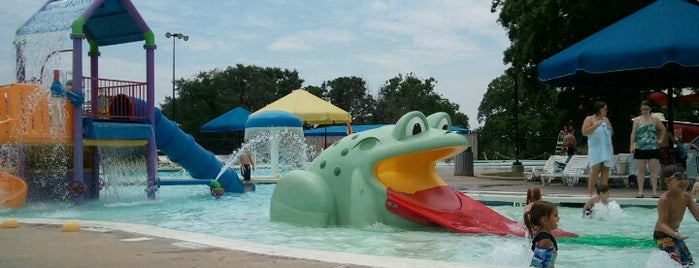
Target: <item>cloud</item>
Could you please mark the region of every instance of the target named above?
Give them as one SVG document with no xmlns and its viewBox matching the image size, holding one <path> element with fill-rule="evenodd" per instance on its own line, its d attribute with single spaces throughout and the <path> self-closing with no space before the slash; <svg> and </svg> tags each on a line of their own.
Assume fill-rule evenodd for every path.
<svg viewBox="0 0 699 268">
<path fill-rule="evenodd" d="M 267 47 L 269 50 L 276 51 L 310 51 L 320 46 L 335 43 L 348 43 L 352 41 L 351 35 L 345 31 L 328 28 L 325 28 L 317 30 L 302 31 L 295 34 L 284 36 L 275 41 Z"/>
<path fill-rule="evenodd" d="M 497 23 L 497 14 L 490 13 L 490 0 L 437 0 L 429 1 L 407 0 L 332 1 L 318 0 L 297 1 L 287 0 L 233 1 L 204 0 L 196 1 L 131 0 L 156 36 L 156 103 L 161 103 L 163 98 L 171 94 L 173 40 L 165 38 L 165 32 L 180 32 L 190 37 L 188 41 L 176 40 L 177 58 L 176 77 L 190 78 L 200 72 L 239 64 L 281 68 L 297 70 L 305 85 L 314 85 L 343 76 L 357 76 L 366 80 L 369 90 L 375 92 L 387 80 L 399 74 L 411 72 L 422 78 L 434 77 L 439 82 L 434 90 L 461 106 L 474 124 L 478 105 L 489 82 L 501 74 L 505 67 L 502 63 L 502 52 L 509 43 L 505 33 Z M 0 25 L 0 84 L 12 82 L 14 75 L 14 51 L 12 44 L 15 29 L 44 4 L 46 0 L 1 0 Z M 140 81 L 144 80 L 144 51 L 141 43 L 128 44 L 101 48 L 101 77 Z"/>
</svg>

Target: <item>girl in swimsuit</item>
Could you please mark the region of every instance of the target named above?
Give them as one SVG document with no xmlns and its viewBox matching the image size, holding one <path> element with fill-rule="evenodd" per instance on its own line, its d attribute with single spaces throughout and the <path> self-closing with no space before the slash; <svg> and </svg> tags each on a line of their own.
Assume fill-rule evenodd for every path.
<svg viewBox="0 0 699 268">
<path fill-rule="evenodd" d="M 525 219 L 525 224 L 528 230 L 530 236 L 533 236 L 531 248 L 533 252 L 533 255 L 530 266 L 535 267 L 551 268 L 555 267 L 555 263 L 558 248 L 556 240 L 550 232 L 557 228 L 559 219 L 557 206 L 552 203 L 545 201 L 535 201 L 532 205 L 528 215 Z"/>
</svg>

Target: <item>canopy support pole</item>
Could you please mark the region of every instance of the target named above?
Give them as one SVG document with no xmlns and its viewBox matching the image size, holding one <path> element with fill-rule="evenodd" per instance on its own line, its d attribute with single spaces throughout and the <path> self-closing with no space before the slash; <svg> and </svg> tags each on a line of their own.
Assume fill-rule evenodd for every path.
<svg viewBox="0 0 699 268">
<path fill-rule="evenodd" d="M 673 106 L 674 98 L 674 86 L 672 86 L 668 88 L 668 107 L 667 105 L 668 113 L 668 124 L 667 131 L 675 137 L 674 128 L 674 104 Z M 676 141 L 672 141 L 673 143 Z"/>
</svg>

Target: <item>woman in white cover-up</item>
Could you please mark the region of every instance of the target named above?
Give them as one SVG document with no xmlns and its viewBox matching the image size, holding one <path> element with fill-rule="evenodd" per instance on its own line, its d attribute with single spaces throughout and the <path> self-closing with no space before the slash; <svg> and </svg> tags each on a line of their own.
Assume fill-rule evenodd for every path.
<svg viewBox="0 0 699 268">
<path fill-rule="evenodd" d="M 598 100 L 593 107 L 594 114 L 586 117 L 581 128 L 583 135 L 588 137 L 588 156 L 590 167 L 590 173 L 588 179 L 588 196 L 592 196 L 598 179 L 601 178 L 601 185 L 608 185 L 609 177 L 609 170 L 613 153 L 611 137 L 613 133 L 613 128 L 607 116 L 608 108 L 606 103 Z"/>
</svg>

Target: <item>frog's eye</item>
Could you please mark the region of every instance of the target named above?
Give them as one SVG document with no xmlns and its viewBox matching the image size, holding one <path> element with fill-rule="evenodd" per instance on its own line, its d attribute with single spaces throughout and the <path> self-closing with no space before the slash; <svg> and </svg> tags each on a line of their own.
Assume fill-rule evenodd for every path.
<svg viewBox="0 0 699 268">
<path fill-rule="evenodd" d="M 421 133 L 425 131 L 426 127 L 424 122 L 422 118 L 418 117 L 414 117 L 410 119 L 406 125 L 405 134 L 406 137 L 416 135 Z"/>
<path fill-rule="evenodd" d="M 402 116 L 396 123 L 394 128 L 392 132 L 393 137 L 398 140 L 401 140 L 407 137 L 415 136 L 428 131 L 428 122 L 425 116 L 421 112 L 417 111 L 412 111 Z"/>
<path fill-rule="evenodd" d="M 448 130 L 450 125 L 447 119 L 446 118 L 442 118 L 442 120 L 438 123 L 437 128 L 443 130 Z"/>
<path fill-rule="evenodd" d="M 434 128 L 442 130 L 448 130 L 451 125 L 451 121 L 450 116 L 446 113 L 442 112 L 438 112 L 427 117 L 427 121 L 429 122 L 429 127 Z"/>
</svg>

